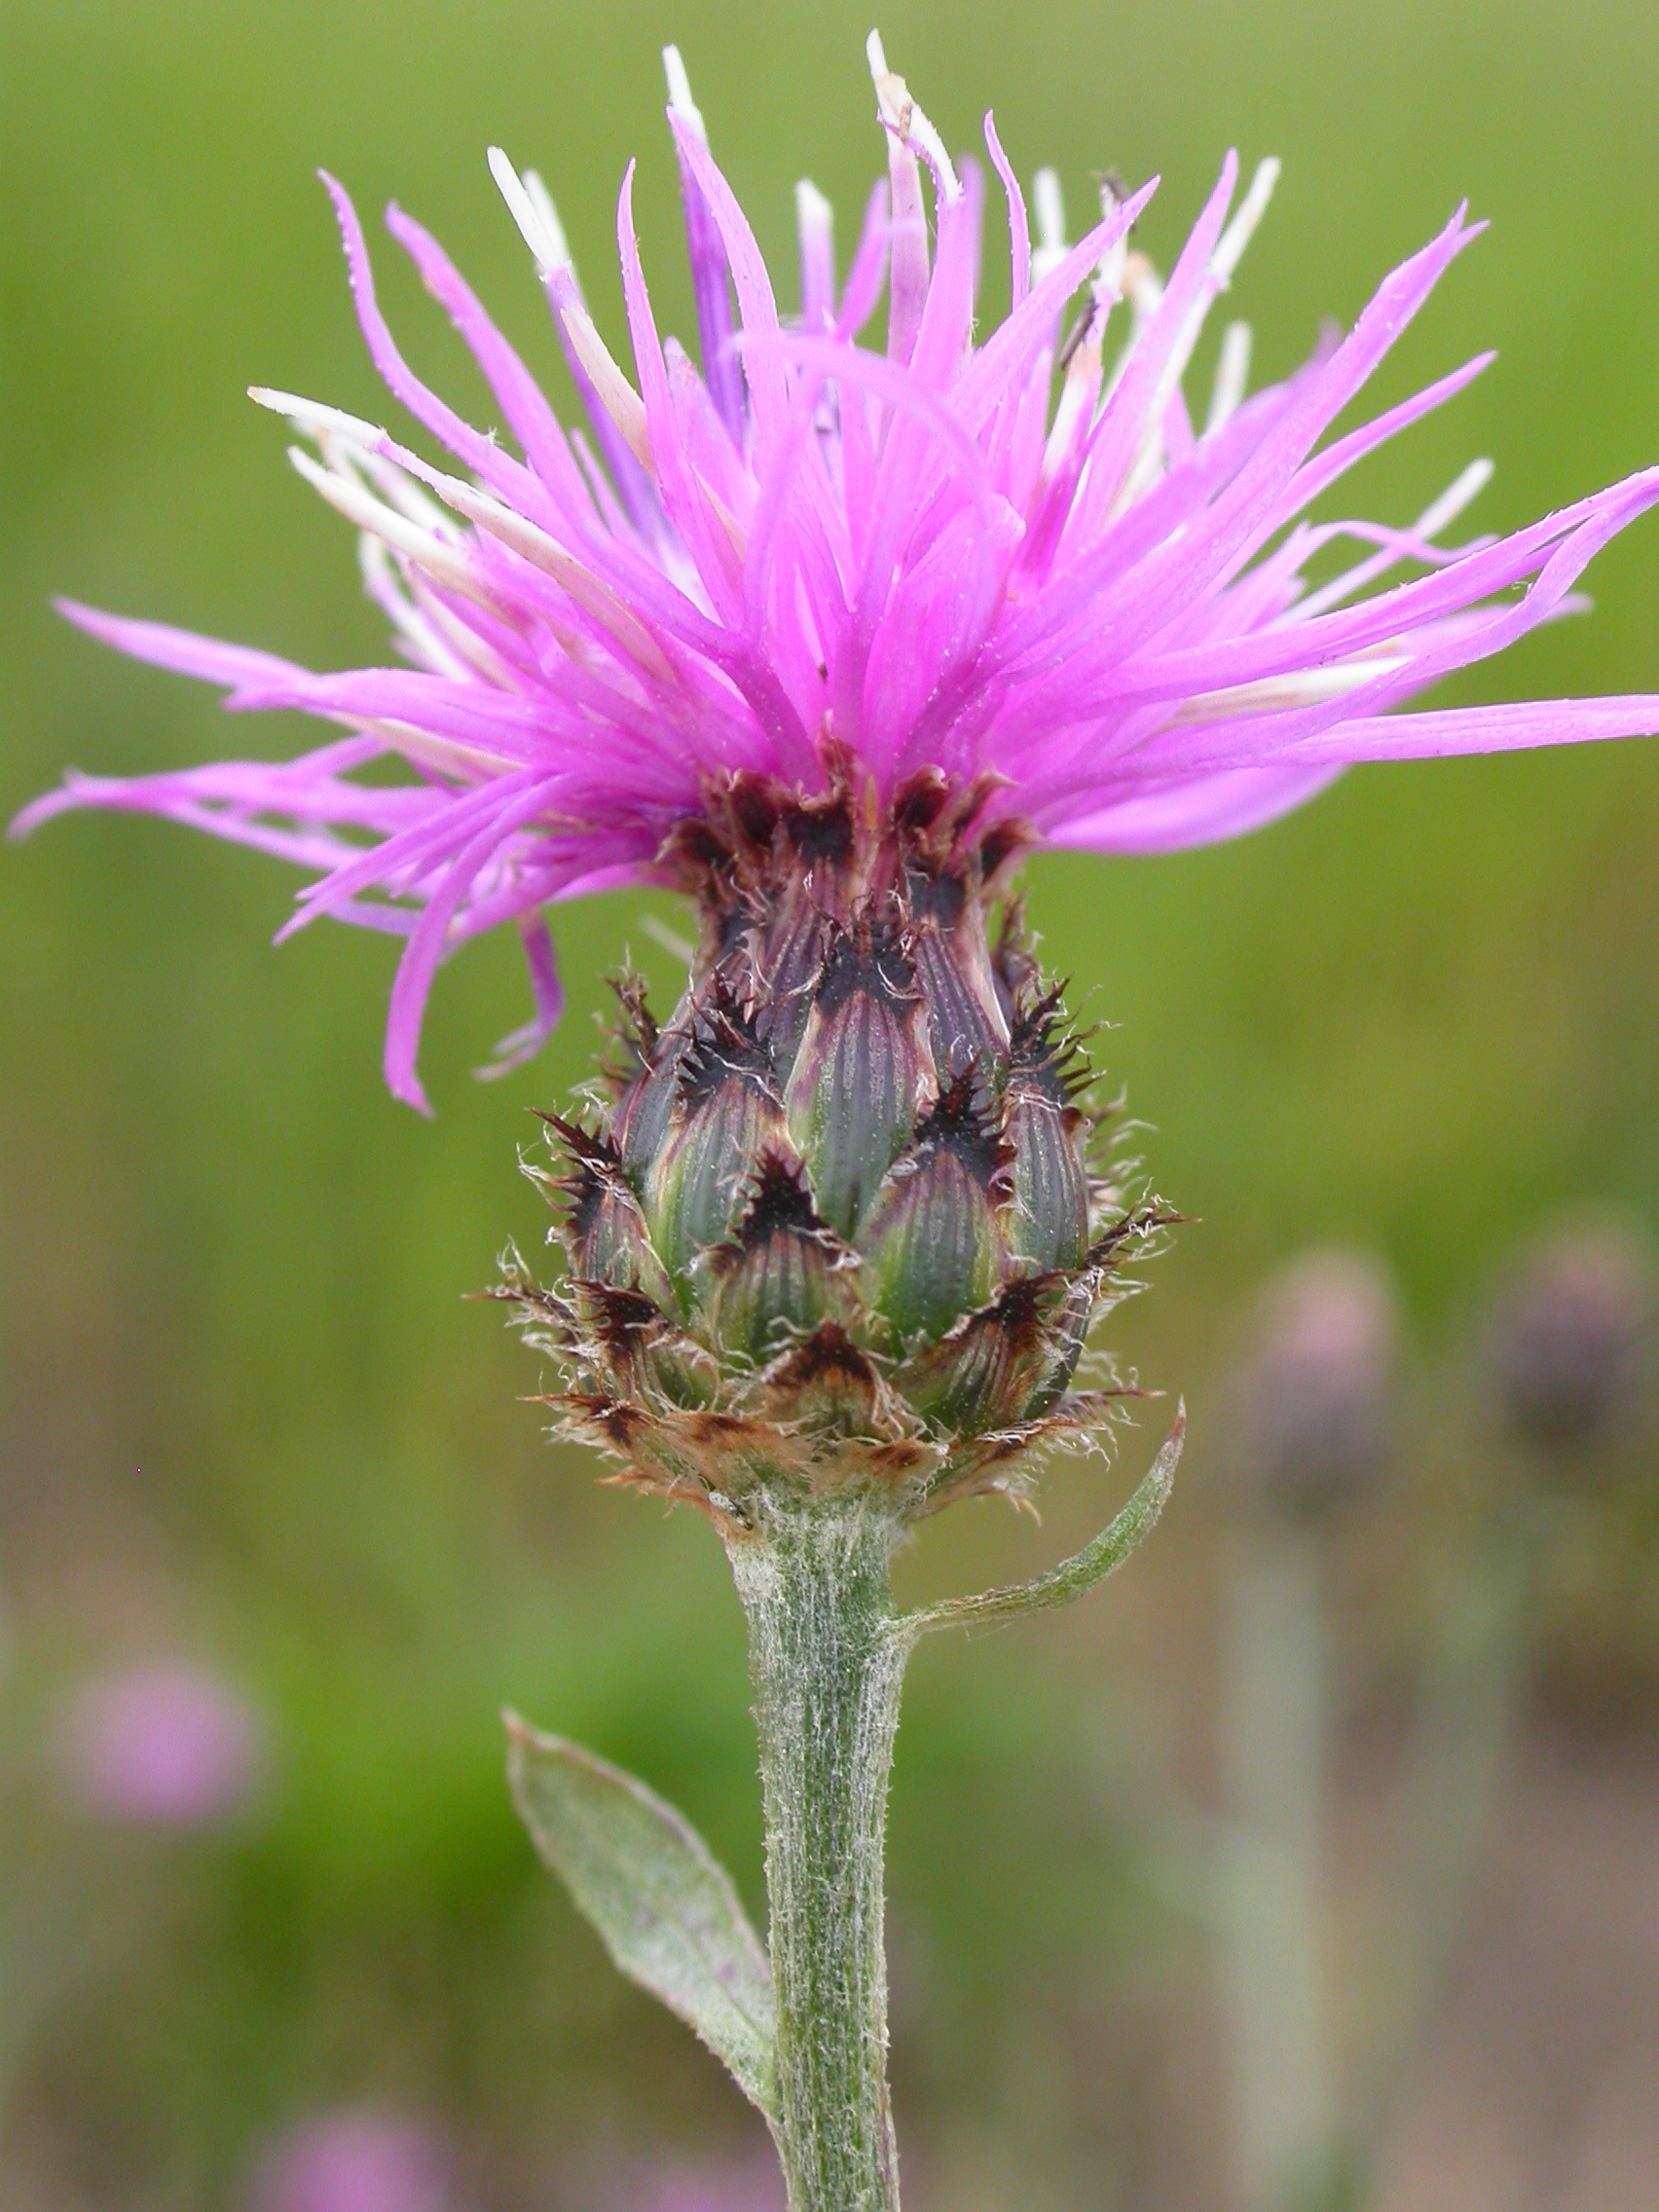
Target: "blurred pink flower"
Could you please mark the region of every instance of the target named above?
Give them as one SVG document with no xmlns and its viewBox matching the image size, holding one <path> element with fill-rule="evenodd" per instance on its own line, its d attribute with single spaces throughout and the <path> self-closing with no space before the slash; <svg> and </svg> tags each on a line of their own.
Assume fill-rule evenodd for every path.
<svg viewBox="0 0 1659 2212">
<path fill-rule="evenodd" d="M 253 2212 L 447 2212 L 453 2201 L 447 2179 L 447 2163 L 437 2137 L 422 2123 L 395 2115 L 364 2109 L 338 2112 L 302 2124 L 276 2143 L 259 2167 L 252 2194 Z"/>
<path fill-rule="evenodd" d="M 59 1746 L 65 1782 L 81 1809 L 104 1821 L 181 1828 L 204 1827 L 225 1821 L 246 1807 L 266 1770 L 266 1742 L 260 1718 L 243 1698 L 210 1675 L 178 1664 L 142 1668 L 92 1681 L 76 1691 L 61 1716 Z"/>
<path fill-rule="evenodd" d="M 673 2169 L 648 2183 L 633 2200 L 639 2212 L 785 2212 L 785 2192 L 777 2164 L 770 2158 L 725 2164 Z"/>
<path fill-rule="evenodd" d="M 1579 604 L 1575 587 L 1594 554 L 1659 499 L 1659 468 L 1641 471 L 1508 536 L 1439 542 L 1491 474 L 1478 461 L 1407 526 L 1309 513 L 1368 455 L 1464 389 L 1491 356 L 1479 356 L 1342 436 L 1329 435 L 1480 226 L 1463 211 L 1383 281 L 1356 323 L 1285 380 L 1248 393 L 1249 330 L 1231 325 L 1208 401 L 1190 413 L 1183 377 L 1272 193 L 1278 164 L 1264 162 L 1240 199 L 1234 154 L 1165 281 L 1130 243 L 1149 194 L 1105 187 L 1099 220 L 1069 245 L 1053 172 L 1036 179 L 1035 223 L 988 116 L 984 142 L 1006 201 L 1012 310 L 998 326 L 977 317 L 983 171 L 950 155 L 871 35 L 870 60 L 888 162 L 839 282 L 828 203 L 799 185 L 799 313 L 783 313 L 751 226 L 713 158 L 676 50 L 666 56 L 703 369 L 655 321 L 624 177 L 616 226 L 634 380 L 609 350 L 584 302 L 552 201 L 495 149 L 495 175 L 533 254 L 588 424 L 571 432 L 430 233 L 393 206 L 387 226 L 472 350 L 518 453 L 465 421 L 412 372 L 380 311 L 358 215 L 330 179 L 367 349 L 394 397 L 454 459 L 440 469 L 380 425 L 285 393 L 255 392 L 312 442 L 294 465 L 361 534 L 364 586 L 391 623 L 394 665 L 321 675 L 266 652 L 67 605 L 70 619 L 131 655 L 222 685 L 234 710 L 301 709 L 337 733 L 294 761 L 224 761 L 125 782 L 73 774 L 14 827 L 82 805 L 154 813 L 280 856 L 311 872 L 289 929 L 327 914 L 405 940 L 387 1025 L 386 1075 L 397 1096 L 425 1105 L 415 1063 L 424 1007 L 439 961 L 481 931 L 513 923 L 528 952 L 535 1018 L 498 1049 L 498 1066 L 533 1052 L 558 1018 L 562 994 L 542 912 L 549 903 L 623 883 L 678 883 L 670 843 L 722 779 L 747 769 L 812 791 L 857 767 L 878 801 L 923 769 L 980 791 L 979 835 L 1127 854 L 1168 851 L 1248 831 L 1310 798 L 1351 763 L 1531 747 L 1659 731 L 1659 698 L 1637 696 L 1393 711 Z M 859 344 L 886 292 L 886 334 Z"/>
</svg>

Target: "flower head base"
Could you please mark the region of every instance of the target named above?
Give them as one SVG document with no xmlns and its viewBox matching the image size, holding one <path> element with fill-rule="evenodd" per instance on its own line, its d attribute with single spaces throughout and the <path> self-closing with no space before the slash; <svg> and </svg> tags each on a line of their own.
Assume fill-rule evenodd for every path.
<svg viewBox="0 0 1659 2212">
<path fill-rule="evenodd" d="M 523 932 L 535 1010 L 498 1065 L 533 1051 L 559 1016 L 560 991 L 542 908 L 594 888 L 668 879 L 665 852 L 729 778 L 752 775 L 821 793 L 834 758 L 857 757 L 882 803 L 918 772 L 995 784 L 978 816 L 986 834 L 1014 813 L 1034 842 L 1131 853 L 1169 849 L 1246 831 L 1307 799 L 1351 762 L 1617 736 L 1659 729 L 1653 697 L 1434 711 L 1398 720 L 1388 711 L 1564 609 L 1591 555 L 1659 495 L 1649 470 L 1500 541 L 1437 542 L 1487 478 L 1479 462 L 1409 529 L 1308 516 L 1352 464 L 1469 383 L 1483 358 L 1315 451 L 1476 227 L 1462 214 L 1386 279 L 1352 330 L 1284 383 L 1245 396 L 1248 331 L 1232 326 L 1200 424 L 1182 384 L 1207 313 L 1230 281 L 1277 174 L 1265 163 L 1235 210 L 1233 156 L 1165 283 L 1128 244 L 1149 194 L 1105 189 L 1100 219 L 1069 246 L 1053 176 L 1038 178 L 1035 244 L 1021 193 L 987 117 L 985 142 L 1007 201 L 1013 305 L 1005 322 L 975 343 L 982 173 L 955 162 L 872 36 L 870 61 L 889 162 L 839 286 L 829 205 L 801 185 L 799 313 L 787 317 L 671 48 L 669 115 L 682 175 L 703 370 L 655 327 L 624 180 L 617 229 L 635 379 L 617 362 L 588 313 L 548 194 L 496 152 L 491 166 L 535 259 L 589 425 L 570 432 L 432 237 L 394 207 L 387 224 L 475 353 L 519 456 L 461 420 L 407 367 L 379 311 L 357 216 L 332 181 L 365 339 L 391 391 L 459 467 L 438 469 L 377 424 L 267 391 L 314 448 L 293 463 L 361 533 L 365 587 L 386 610 L 404 665 L 319 676 L 271 655 L 70 607 L 72 619 L 132 654 L 225 685 L 233 708 L 302 708 L 346 733 L 295 761 L 225 763 L 123 783 L 76 775 L 18 823 L 88 803 L 166 814 L 311 868 L 292 929 L 323 913 L 404 936 L 385 1054 L 391 1088 L 421 1106 L 416 1043 L 432 974 L 449 950 L 503 921 Z M 1315 588 L 1308 564 L 1341 540 L 1360 557 Z M 389 755 L 409 763 L 404 783 L 356 779 Z M 886 289 L 886 344 L 860 344 Z"/>
<path fill-rule="evenodd" d="M 1105 1118 L 1088 1107 L 1088 1069 L 1009 902 L 995 943 L 986 921 L 1025 837 L 1009 815 L 985 825 L 995 780 L 961 787 L 933 769 L 904 780 L 885 803 L 857 756 L 837 756 L 820 795 L 750 773 L 710 788 L 707 812 L 677 830 L 662 856 L 704 920 L 685 998 L 659 1030 L 636 982 L 625 981 L 622 1049 L 598 1126 L 549 1121 L 564 1173 L 530 1172 L 557 1205 L 565 1282 L 542 1292 L 513 1256 L 501 1293 L 565 1369 L 570 1385 L 551 1400 L 562 1431 L 609 1452 L 637 1485 L 700 1504 L 727 1530 L 751 1529 L 771 1502 L 860 1491 L 905 1519 L 983 1489 L 1021 1493 L 1036 1455 L 1085 1438 L 1122 1394 L 1071 1388 L 1091 1322 L 1125 1293 L 1120 1271 L 1171 1218 L 1155 1204 L 1131 1202 L 1095 1140 Z"/>
</svg>

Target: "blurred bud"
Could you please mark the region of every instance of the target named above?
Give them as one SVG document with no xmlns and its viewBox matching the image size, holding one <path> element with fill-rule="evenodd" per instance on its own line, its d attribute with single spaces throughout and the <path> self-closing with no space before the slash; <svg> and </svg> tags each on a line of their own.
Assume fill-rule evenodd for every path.
<svg viewBox="0 0 1659 2212">
<path fill-rule="evenodd" d="M 1549 1450 L 1566 1450 L 1589 1443 L 1607 1426 L 1629 1401 L 1639 1381 L 1654 1292 L 1652 1256 L 1634 1230 L 1613 1227 L 1561 1232 L 1535 1247 L 1498 1307 L 1489 1342 L 1493 1368 L 1504 1414 L 1520 1434 Z"/>
<path fill-rule="evenodd" d="M 1247 1487 L 1269 1501 L 1294 1512 L 1315 1513 L 1341 1503 L 1366 1486 L 1381 1470 L 1389 1449 L 1398 1343 L 1395 1300 L 1387 1274 L 1377 1261 L 1359 1254 L 1315 1250 L 1289 1263 L 1264 1287 L 1249 1349 L 1234 1380 L 1236 1462 Z"/>
<path fill-rule="evenodd" d="M 266 1771 L 266 1742 L 259 1716 L 246 1702 L 215 1677 L 182 1666 L 157 1666 L 108 1677 L 81 1686 L 63 1712 L 59 1733 L 61 1766 L 66 1788 L 83 1812 L 107 1822 L 187 1829 L 213 1826 L 244 1811 L 257 1792 Z"/>
<path fill-rule="evenodd" d="M 303 2124 L 278 2141 L 261 2163 L 251 2196 L 252 2212 L 450 2212 L 454 2204 L 443 2149 L 435 2135 L 422 2124 L 396 2116 L 367 2110 L 339 2112 Z"/>
</svg>

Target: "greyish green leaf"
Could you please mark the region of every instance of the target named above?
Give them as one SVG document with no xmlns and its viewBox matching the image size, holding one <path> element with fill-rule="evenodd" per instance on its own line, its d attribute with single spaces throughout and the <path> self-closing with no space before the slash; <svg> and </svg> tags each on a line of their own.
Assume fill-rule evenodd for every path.
<svg viewBox="0 0 1659 2212">
<path fill-rule="evenodd" d="M 1169 1436 L 1135 1492 L 1104 1530 L 1088 1545 L 1051 1570 L 1023 1584 L 1000 1587 L 970 1597 L 946 1600 L 901 1616 L 892 1623 L 890 1634 L 909 1646 L 924 1633 L 953 1627 L 976 1627 L 1072 1603 L 1120 1567 L 1153 1529 L 1170 1493 L 1185 1438 L 1186 1417 L 1183 1401 Z"/>
<path fill-rule="evenodd" d="M 510 1711 L 503 1715 L 509 1739 L 508 1774 L 513 1797 L 539 1856 L 563 1880 L 622 1972 L 665 2004 L 723 2061 L 746 2095 L 768 2117 L 774 2108 L 774 1999 L 767 1958 L 728 1877 L 688 1822 L 642 1782 L 568 1740 L 535 1731 Z"/>
</svg>

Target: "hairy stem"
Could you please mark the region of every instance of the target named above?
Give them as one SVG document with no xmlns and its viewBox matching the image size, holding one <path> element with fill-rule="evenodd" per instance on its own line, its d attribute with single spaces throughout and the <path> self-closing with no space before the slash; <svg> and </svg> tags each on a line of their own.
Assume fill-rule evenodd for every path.
<svg viewBox="0 0 1659 2212">
<path fill-rule="evenodd" d="M 888 1782 L 907 1640 L 893 1637 L 889 1563 L 898 1529 L 890 1516 L 864 1500 L 771 1507 L 761 1530 L 732 1538 L 728 1549 L 748 1622 L 764 1797 L 770 1955 L 777 2009 L 777 2121 L 792 2212 L 898 2212 L 898 2167 L 886 2077 L 887 2028 L 883 1914 L 883 1836 Z"/>
</svg>

